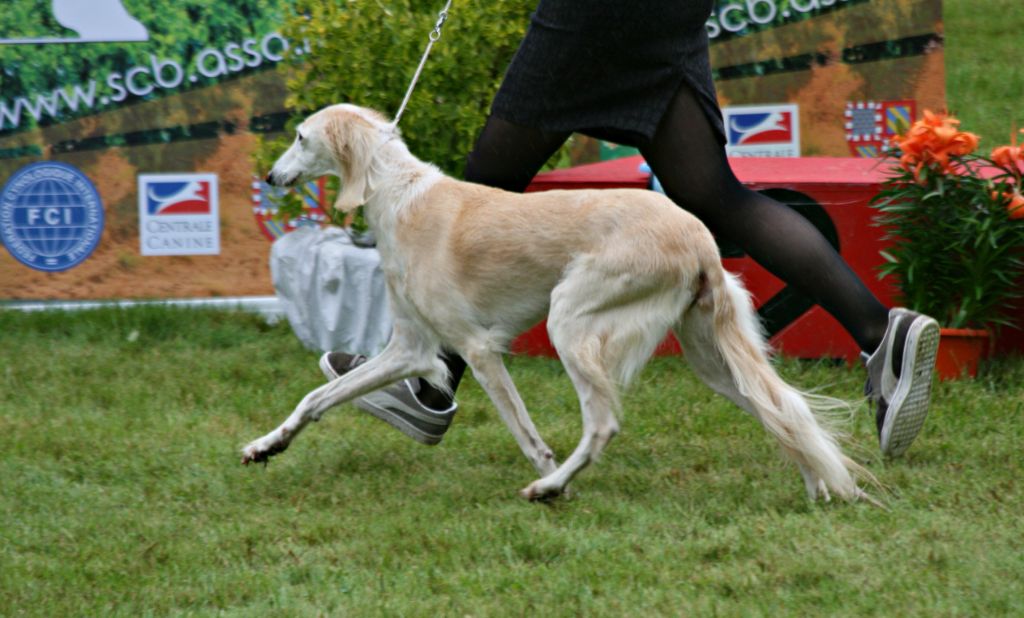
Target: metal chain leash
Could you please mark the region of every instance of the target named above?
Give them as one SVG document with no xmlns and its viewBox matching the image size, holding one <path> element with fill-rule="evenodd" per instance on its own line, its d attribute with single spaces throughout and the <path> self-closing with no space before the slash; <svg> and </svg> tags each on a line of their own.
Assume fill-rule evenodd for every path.
<svg viewBox="0 0 1024 618">
<path fill-rule="evenodd" d="M 452 0 L 448 0 L 445 6 L 440 12 L 436 23 L 433 29 L 428 36 L 429 40 L 419 64 L 416 70 L 405 95 L 391 124 L 394 128 L 398 125 L 399 121 L 405 110 L 413 91 L 425 65 L 427 59 L 434 44 L 440 39 L 442 29 L 448 17 L 448 12 L 452 4 Z"/>
</svg>

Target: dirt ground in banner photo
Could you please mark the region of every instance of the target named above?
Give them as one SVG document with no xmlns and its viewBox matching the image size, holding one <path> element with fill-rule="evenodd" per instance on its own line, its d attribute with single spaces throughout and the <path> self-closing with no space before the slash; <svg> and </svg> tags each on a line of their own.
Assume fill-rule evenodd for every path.
<svg viewBox="0 0 1024 618">
<path fill-rule="evenodd" d="M 182 153 L 182 163 L 190 159 L 197 162 L 184 168 L 218 175 L 221 236 L 221 254 L 214 256 L 141 256 L 139 243 L 136 175 L 147 170 L 139 170 L 116 148 L 98 155 L 83 155 L 80 161 L 68 156 L 67 162 L 79 168 L 92 179 L 103 200 L 106 219 L 102 238 L 94 253 L 78 266 L 61 273 L 46 273 L 24 266 L 5 251 L 0 252 L 0 299 L 22 300 L 127 299 L 261 295 L 273 293 L 268 264 L 270 242 L 262 235 L 253 216 L 251 198 L 252 165 L 249 154 L 254 147 L 254 137 L 246 132 L 192 144 L 189 153 Z M 178 145 L 155 145 L 132 148 L 132 160 L 146 159 L 146 149 L 169 149 Z M 198 148 L 201 156 L 193 159 Z"/>
</svg>

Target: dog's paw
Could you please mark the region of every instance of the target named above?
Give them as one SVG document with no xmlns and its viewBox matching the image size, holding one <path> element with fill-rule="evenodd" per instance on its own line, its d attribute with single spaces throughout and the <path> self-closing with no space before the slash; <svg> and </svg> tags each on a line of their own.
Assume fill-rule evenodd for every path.
<svg viewBox="0 0 1024 618">
<path fill-rule="evenodd" d="M 805 486 L 808 499 L 812 502 L 816 502 L 820 501 L 827 503 L 831 501 L 830 493 L 824 481 L 820 479 L 815 479 L 813 478 L 809 481 L 805 479 Z"/>
<path fill-rule="evenodd" d="M 280 443 L 274 443 L 270 445 L 264 445 L 262 440 L 257 440 L 246 446 L 242 451 L 242 455 L 241 464 L 246 465 L 253 463 L 262 463 L 266 464 L 270 458 L 286 450 L 288 445 Z"/>
<path fill-rule="evenodd" d="M 547 483 L 543 478 L 535 481 L 519 492 L 523 498 L 532 501 L 548 501 L 561 496 L 563 492 L 563 488 Z"/>
</svg>

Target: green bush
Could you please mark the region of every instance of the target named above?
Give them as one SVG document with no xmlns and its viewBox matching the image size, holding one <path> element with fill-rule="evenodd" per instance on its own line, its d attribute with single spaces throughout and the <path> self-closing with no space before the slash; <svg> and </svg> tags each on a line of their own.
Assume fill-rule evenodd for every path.
<svg viewBox="0 0 1024 618">
<path fill-rule="evenodd" d="M 294 112 L 293 125 L 309 113 L 330 104 L 345 102 L 370 107 L 392 117 L 400 104 L 444 2 L 440 0 L 346 0 L 335 2 L 298 0 L 296 14 L 288 19 L 282 31 L 291 40 L 307 39 L 314 46 L 312 55 L 295 57 L 292 62 L 280 69 L 288 72 L 289 106 Z M 454 1 L 449 18 L 425 68 L 399 126 L 412 152 L 457 177 L 462 175 L 466 157 L 486 117 L 492 98 L 523 34 L 537 0 L 492 0 L 484 4 L 462 0 Z M 289 135 L 282 139 L 262 142 L 257 156 L 260 166 L 265 169 L 293 138 Z"/>
</svg>

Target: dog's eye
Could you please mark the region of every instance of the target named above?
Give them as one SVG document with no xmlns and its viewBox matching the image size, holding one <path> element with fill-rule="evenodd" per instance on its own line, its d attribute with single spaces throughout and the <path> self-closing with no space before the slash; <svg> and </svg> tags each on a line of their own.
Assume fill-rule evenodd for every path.
<svg viewBox="0 0 1024 618">
<path fill-rule="evenodd" d="M 300 133 L 302 132 L 297 132 L 297 141 L 302 142 L 304 141 L 304 136 Z"/>
</svg>

